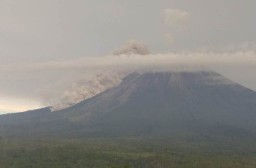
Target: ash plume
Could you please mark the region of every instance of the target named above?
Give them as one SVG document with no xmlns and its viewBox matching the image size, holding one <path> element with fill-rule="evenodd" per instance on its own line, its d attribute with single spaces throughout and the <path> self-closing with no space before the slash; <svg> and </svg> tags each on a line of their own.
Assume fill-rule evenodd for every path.
<svg viewBox="0 0 256 168">
<path fill-rule="evenodd" d="M 124 75 L 120 73 L 115 73 L 109 74 L 103 72 L 96 74 L 95 77 L 94 77 L 90 79 L 77 81 L 72 83 L 62 94 L 59 103 L 51 107 L 53 111 L 62 109 L 73 105 L 77 103 L 90 98 L 100 93 L 117 85 L 121 82 L 122 78 Z"/>
<path fill-rule="evenodd" d="M 126 44 L 119 48 L 114 50 L 113 53 L 113 55 L 135 55 L 133 54 L 140 55 L 146 55 L 150 54 L 150 52 L 147 46 L 135 40 L 129 40 Z"/>
</svg>

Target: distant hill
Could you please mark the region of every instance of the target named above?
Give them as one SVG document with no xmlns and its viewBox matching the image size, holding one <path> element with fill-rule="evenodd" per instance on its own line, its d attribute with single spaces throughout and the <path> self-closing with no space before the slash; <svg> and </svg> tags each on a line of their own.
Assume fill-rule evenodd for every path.
<svg viewBox="0 0 256 168">
<path fill-rule="evenodd" d="M 39 110 L 16 114 L 0 115 L 0 135 L 4 137 L 92 137 L 176 137 L 196 136 L 201 137 L 213 136 L 254 137 L 256 133 L 256 92 L 246 88 L 230 80 L 215 72 L 199 71 L 197 72 L 161 72 L 135 73 L 131 74 L 124 78 L 121 84 L 98 95 L 92 98 L 81 102 L 71 107 L 60 111 L 52 112 L 47 108 Z"/>
</svg>

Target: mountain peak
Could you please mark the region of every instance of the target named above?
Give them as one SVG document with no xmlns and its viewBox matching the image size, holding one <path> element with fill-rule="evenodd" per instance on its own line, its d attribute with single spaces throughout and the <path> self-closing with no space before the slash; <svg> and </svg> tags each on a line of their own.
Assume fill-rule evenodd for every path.
<svg viewBox="0 0 256 168">
<path fill-rule="evenodd" d="M 224 77 L 218 73 L 211 71 L 161 71 L 159 72 L 148 72 L 140 73 L 136 72 L 129 75 L 123 79 L 123 83 L 127 83 L 130 81 L 136 82 L 133 80 L 135 80 L 142 85 L 154 84 L 157 85 L 157 84 L 162 85 L 164 84 L 181 86 L 182 85 L 190 85 L 194 84 L 203 85 L 201 84 L 208 85 L 217 85 L 215 84 L 224 85 L 233 85 L 237 84 L 228 79 Z"/>
</svg>

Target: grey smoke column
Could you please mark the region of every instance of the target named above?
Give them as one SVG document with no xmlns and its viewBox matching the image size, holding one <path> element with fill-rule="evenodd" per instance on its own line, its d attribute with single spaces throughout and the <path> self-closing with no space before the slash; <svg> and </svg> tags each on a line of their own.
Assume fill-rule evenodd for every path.
<svg viewBox="0 0 256 168">
<path fill-rule="evenodd" d="M 129 40 L 127 43 L 118 49 L 115 49 L 113 52 L 114 55 L 130 55 L 134 54 L 141 55 L 145 55 L 150 54 L 149 50 L 147 46 L 135 40 Z"/>
</svg>

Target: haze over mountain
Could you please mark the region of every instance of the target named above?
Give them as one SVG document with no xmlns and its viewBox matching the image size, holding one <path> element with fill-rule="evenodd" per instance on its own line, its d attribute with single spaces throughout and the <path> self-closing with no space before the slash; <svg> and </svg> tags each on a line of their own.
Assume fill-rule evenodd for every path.
<svg viewBox="0 0 256 168">
<path fill-rule="evenodd" d="M 1 0 L 0 5 L 0 31 L 1 35 L 0 44 L 0 94 L 0 111 L 5 113 L 18 112 L 48 106 L 57 106 L 61 108 L 76 103 L 91 94 L 91 89 L 95 94 L 105 89 L 105 87 L 98 89 L 91 86 L 88 82 L 98 80 L 94 78 L 99 74 L 103 74 L 128 70 L 134 72 L 149 67 L 153 69 L 159 65 L 163 68 L 181 64 L 187 66 L 191 64 L 202 65 L 222 73 L 230 79 L 256 91 L 256 78 L 252 77 L 256 69 L 256 36 L 254 36 L 256 28 L 255 19 L 256 15 L 255 11 L 256 1 L 252 0 L 215 1 L 207 2 L 203 0 L 185 1 L 175 0 L 169 1 L 165 0 L 153 1 L 144 0 L 138 1 L 88 1 L 80 0 L 66 1 L 60 5 L 59 0 L 44 1 L 40 0 L 23 0 Z"/>
<path fill-rule="evenodd" d="M 155 72 L 133 73 L 124 78 L 120 84 L 93 97 L 68 108 L 59 111 L 53 112 L 48 108 L 22 113 L 4 115 L 0 116 L 0 135 L 4 137 L 89 137 L 170 137 L 194 135 L 199 136 L 241 136 L 254 137 L 256 134 L 256 93 L 230 80 L 215 72 L 207 71 L 174 71 L 170 72 Z"/>
</svg>

